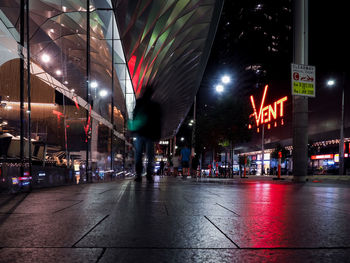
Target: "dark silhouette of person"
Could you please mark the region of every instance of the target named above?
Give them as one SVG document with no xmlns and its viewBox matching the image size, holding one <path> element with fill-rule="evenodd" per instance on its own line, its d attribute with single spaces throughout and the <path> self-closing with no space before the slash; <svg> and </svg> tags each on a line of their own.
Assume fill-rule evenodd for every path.
<svg viewBox="0 0 350 263">
<path fill-rule="evenodd" d="M 191 174 L 189 174 L 190 161 L 191 155 L 191 151 L 188 147 L 187 143 L 186 142 L 184 146 L 181 150 L 181 157 L 180 155 L 182 170 L 182 174 L 183 178 L 187 178 L 186 177 Z"/>
<path fill-rule="evenodd" d="M 142 177 L 141 177 L 143 169 L 142 157 L 144 150 L 146 151 L 147 161 L 147 171 L 146 177 L 148 182 L 153 182 L 154 162 L 154 142 L 159 140 L 161 135 L 161 112 L 159 103 L 155 102 L 152 97 L 154 91 L 152 86 L 147 86 L 144 93 L 141 97 L 136 100 L 136 105 L 133 112 L 133 120 L 129 121 L 129 130 L 131 130 L 136 138 L 134 141 L 135 151 L 135 165 L 136 175 L 135 182 L 142 182 Z"/>
<path fill-rule="evenodd" d="M 160 172 L 160 174 L 159 172 L 160 176 L 163 176 L 164 174 L 165 162 L 162 160 L 160 162 L 160 170 L 159 168 Z"/>
</svg>

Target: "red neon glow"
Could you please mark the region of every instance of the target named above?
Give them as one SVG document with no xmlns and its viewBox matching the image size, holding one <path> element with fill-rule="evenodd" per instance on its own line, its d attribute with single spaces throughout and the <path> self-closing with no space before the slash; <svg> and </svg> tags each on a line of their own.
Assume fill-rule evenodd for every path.
<svg viewBox="0 0 350 263">
<path fill-rule="evenodd" d="M 131 77 L 133 76 L 134 72 L 134 70 L 136 62 L 136 57 L 134 54 L 130 59 L 128 63 L 128 66 Z"/>
<path fill-rule="evenodd" d="M 260 119 L 262 115 L 262 111 L 264 104 L 265 99 L 267 90 L 268 89 L 268 85 L 266 85 L 264 91 L 263 96 L 260 107 L 259 114 L 257 114 L 255 105 L 253 96 L 251 96 L 251 100 L 253 108 L 256 121 L 258 127 L 260 123 Z"/>
<path fill-rule="evenodd" d="M 334 158 L 334 154 L 326 154 L 322 155 L 312 155 L 311 158 L 312 160 L 325 159 L 332 159 Z"/>
<path fill-rule="evenodd" d="M 86 135 L 86 139 L 85 142 L 88 142 L 89 133 L 91 121 L 91 107 L 90 105 L 88 120 L 87 119 L 87 123 L 88 124 L 84 125 L 84 130 Z"/>
<path fill-rule="evenodd" d="M 146 65 L 140 80 L 139 83 L 139 85 L 137 91 L 138 92 L 137 95 L 141 92 L 142 87 L 146 72 L 147 72 L 148 65 Z"/>
<path fill-rule="evenodd" d="M 54 110 L 53 109 L 53 114 L 57 115 L 57 119 L 60 120 L 61 117 L 64 117 L 64 114 L 58 111 Z"/>
<path fill-rule="evenodd" d="M 79 110 L 79 107 L 76 96 L 75 97 L 74 95 L 73 100 L 77 109 Z"/>
<path fill-rule="evenodd" d="M 261 124 L 268 123 L 272 122 L 271 121 L 284 116 L 284 102 L 287 101 L 287 96 L 284 97 L 280 99 L 269 105 L 265 106 L 264 105 L 265 100 L 268 88 L 267 84 L 264 89 L 264 91 L 260 106 L 259 112 L 257 112 L 255 103 L 254 98 L 251 94 L 250 98 L 253 110 L 253 114 L 252 114 L 255 118 L 256 123 L 257 127 Z M 274 127 L 277 127 L 277 123 L 276 120 L 274 123 Z M 268 128 L 269 130 L 271 126 L 269 123 Z M 283 124 L 283 119 L 281 122 L 282 126 Z"/>
<path fill-rule="evenodd" d="M 33 178 L 30 176 L 26 176 L 22 177 L 18 177 L 18 180 L 22 181 L 25 180 L 30 180 Z"/>
</svg>

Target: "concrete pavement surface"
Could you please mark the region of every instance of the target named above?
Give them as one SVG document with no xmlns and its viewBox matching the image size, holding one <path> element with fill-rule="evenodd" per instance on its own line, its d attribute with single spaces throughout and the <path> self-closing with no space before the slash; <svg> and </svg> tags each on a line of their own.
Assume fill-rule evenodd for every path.
<svg viewBox="0 0 350 263">
<path fill-rule="evenodd" d="M 232 180 L 225 182 L 218 180 L 204 180 L 157 177 L 154 183 L 137 183 L 130 179 L 118 180 L 108 183 L 100 183 L 49 188 L 14 195 L 0 194 L 0 262 L 207 262 L 350 262 L 350 184 L 328 183 L 294 183 L 287 181 L 278 181 L 253 179 L 247 180 Z"/>
</svg>

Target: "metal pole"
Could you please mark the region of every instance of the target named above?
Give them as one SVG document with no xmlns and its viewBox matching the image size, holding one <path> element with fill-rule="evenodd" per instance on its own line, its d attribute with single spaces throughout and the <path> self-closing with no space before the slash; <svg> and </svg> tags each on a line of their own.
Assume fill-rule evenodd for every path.
<svg viewBox="0 0 350 263">
<path fill-rule="evenodd" d="M 341 121 L 340 134 L 339 153 L 339 174 L 342 175 L 344 174 L 344 94 L 345 76 L 345 72 L 343 76 L 342 91 L 342 97 L 341 116 Z"/>
<path fill-rule="evenodd" d="M 21 161 L 20 170 L 20 176 L 24 176 L 24 58 L 23 54 L 24 38 L 24 27 L 25 7 L 24 0 L 21 0 L 20 5 L 20 41 L 19 45 L 20 67 L 20 163 Z"/>
<path fill-rule="evenodd" d="M 306 180 L 308 161 L 307 149 L 308 137 L 308 98 L 301 96 L 293 96 L 293 177 L 293 181 L 300 182 L 305 182 Z M 294 63 L 308 65 L 308 0 L 295 0 L 294 13 Z"/>
<path fill-rule="evenodd" d="M 174 135 L 173 146 L 173 154 L 175 157 L 176 153 L 176 135 Z"/>
<path fill-rule="evenodd" d="M 193 121 L 191 141 L 192 147 L 191 152 L 192 156 L 191 161 L 191 166 L 190 170 L 193 170 L 193 164 L 192 166 L 193 159 L 195 156 L 195 137 L 196 121 L 196 96 L 194 97 L 193 114 Z M 195 169 L 196 171 L 196 168 Z M 193 174 L 193 171 L 192 172 Z"/>
<path fill-rule="evenodd" d="M 87 11 L 86 16 L 87 16 L 87 20 L 86 33 L 87 31 L 86 40 L 86 96 L 88 104 L 91 108 L 90 93 L 90 0 L 87 0 L 86 3 L 87 7 Z M 87 126 L 86 143 L 86 169 L 85 167 L 86 173 L 86 181 L 89 182 L 89 154 L 90 148 L 89 141 L 90 143 L 89 132 L 90 126 L 89 127 Z M 87 108 L 86 117 L 86 125 L 87 125 L 91 125 L 92 123 L 93 122 L 88 123 L 89 119 L 90 110 L 88 109 Z"/>
<path fill-rule="evenodd" d="M 264 169 L 264 123 L 262 126 L 262 140 L 261 144 L 262 154 L 261 160 L 262 164 L 261 171 L 261 175 L 264 175 L 265 174 Z"/>
<path fill-rule="evenodd" d="M 111 161 L 110 166 L 112 171 L 114 167 L 114 154 L 113 147 L 114 121 L 114 14 L 115 13 L 111 12 L 112 26 L 112 69 L 111 67 L 112 75 L 112 81 L 111 94 L 112 92 L 111 101 L 111 122 L 112 126 L 111 133 L 111 151 L 110 155 Z"/>
<path fill-rule="evenodd" d="M 30 76 L 31 78 L 30 67 L 30 46 L 29 25 L 29 0 L 27 0 L 26 3 L 26 28 L 27 48 L 27 92 L 28 112 L 28 142 L 29 162 L 29 175 L 32 176 L 32 157 L 31 136 L 31 83 Z"/>
</svg>

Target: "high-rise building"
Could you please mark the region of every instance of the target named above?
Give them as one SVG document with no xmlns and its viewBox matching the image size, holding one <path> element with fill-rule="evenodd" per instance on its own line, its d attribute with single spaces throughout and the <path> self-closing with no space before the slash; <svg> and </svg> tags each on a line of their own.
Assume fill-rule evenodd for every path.
<svg viewBox="0 0 350 263">
<path fill-rule="evenodd" d="M 214 55 L 220 65 L 231 65 L 245 75 L 249 75 L 245 79 L 250 79 L 249 83 L 244 83 L 247 85 L 263 82 L 275 76 L 275 71 L 279 74 L 284 71 L 288 67 L 292 60 L 292 24 L 293 20 L 292 15 L 292 5 L 291 0 L 273 1 L 226 1 L 223 10 L 217 37 L 215 44 L 217 47 Z"/>
</svg>

